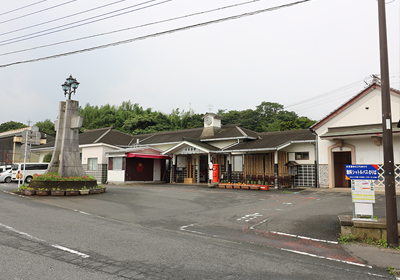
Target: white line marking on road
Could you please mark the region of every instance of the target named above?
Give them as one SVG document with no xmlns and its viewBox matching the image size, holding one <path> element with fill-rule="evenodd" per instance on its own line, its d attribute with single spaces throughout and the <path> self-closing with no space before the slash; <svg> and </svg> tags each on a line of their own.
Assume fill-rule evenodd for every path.
<svg viewBox="0 0 400 280">
<path fill-rule="evenodd" d="M 49 244 L 48 242 L 47 242 L 44 240 L 33 236 L 29 234 L 18 230 L 13 228 L 10 226 L 5 225 L 1 223 L 0 222 L 0 226 L 1 226 L 9 230 L 24 236 L 32 240 L 38 241 L 40 242 Z M 68 248 L 58 245 L 51 245 L 50 243 L 51 246 L 58 249 L 69 252 L 75 254 L 76 254 L 84 258 L 86 258 L 90 257 L 90 256 Z"/>
<path fill-rule="evenodd" d="M 271 218 L 268 218 L 250 227 L 251 230 L 254 230 L 256 226 L 258 226 L 264 223 Z"/>
<path fill-rule="evenodd" d="M 0 226 L 1 226 L 9 230 L 24 236 L 36 241 L 45 242 L 45 241 L 39 238 L 33 236 L 29 234 L 15 229 L 9 226 L 5 225 L 1 223 L 0 222 Z"/>
<path fill-rule="evenodd" d="M 80 256 L 84 258 L 87 258 L 91 256 L 85 254 L 68 248 L 58 245 L 50 245 L 53 247 L 70 253 L 79 255 Z"/>
<path fill-rule="evenodd" d="M 92 215 L 92 214 L 82 211 L 75 209 L 73 209 L 73 211 L 78 212 L 82 214 L 88 215 Z"/>
<path fill-rule="evenodd" d="M 280 247 L 276 247 L 277 249 L 298 254 L 306 255 L 312 257 L 340 262 L 347 264 L 363 267 L 370 268 L 372 269 L 372 266 L 342 260 L 326 257 L 308 253 L 289 249 L 282 248 Z M 220 237 L 221 236 L 204 233 L 197 231 L 189 230 L 186 228 L 194 226 L 194 224 L 192 224 L 185 226 L 181 226 L 179 229 L 183 231 L 191 232 L 196 234 L 215 237 L 218 238 L 222 238 Z M 250 244 L 262 245 L 266 245 L 261 243 L 252 242 L 249 241 Z M 372 274 L 373 273 L 368 273 L 368 274 L 376 276 L 383 277 L 382 275 Z M 281 233 L 277 233 L 280 234 L 284 235 L 293 236 L 292 235 Z M 263 222 L 267 221 L 269 218 L 265 220 L 260 222 L 259 224 Z M 400 280 L 399 276 L 398 278 L 397 276 L 396 280 Z M 331 241 L 333 243 L 339 243 L 337 242 L 333 242 Z M 320 241 L 324 241 L 325 240 L 318 240 Z M 324 242 L 329 242 L 328 240 Z M 254 228 L 249 228 L 252 229 Z M 278 232 L 273 232 L 276 233 Z"/>
<path fill-rule="evenodd" d="M 313 238 L 302 236 L 291 234 L 289 234 L 281 232 L 274 231 L 270 231 L 270 232 L 275 234 L 287 236 L 294 237 L 298 238 L 303 239 L 314 241 L 327 243 L 334 244 L 339 244 L 339 242 L 334 241 L 324 240 Z"/>
<path fill-rule="evenodd" d="M 325 259 L 340 262 L 352 265 L 364 267 L 368 268 L 372 268 L 372 266 L 367 265 L 358 263 L 341 260 L 327 257 L 325 257 L 317 255 L 304 252 L 295 250 L 287 249 L 283 248 L 279 248 L 281 249 L 279 250 L 286 251 L 298 254 L 305 255 L 312 257 L 323 259 Z"/>
</svg>

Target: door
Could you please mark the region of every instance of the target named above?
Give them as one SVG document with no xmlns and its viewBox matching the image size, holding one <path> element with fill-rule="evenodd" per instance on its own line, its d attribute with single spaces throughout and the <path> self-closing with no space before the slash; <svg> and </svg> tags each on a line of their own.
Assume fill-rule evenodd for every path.
<svg viewBox="0 0 400 280">
<path fill-rule="evenodd" d="M 141 158 L 128 158 L 127 157 L 126 162 L 125 181 L 153 181 L 154 161 L 153 159 Z"/>
<path fill-rule="evenodd" d="M 341 187 L 346 187 L 346 188 L 351 186 L 351 181 L 345 179 L 345 165 L 351 164 L 351 152 L 335 152 L 333 153 L 334 157 L 334 166 L 335 182 L 335 186 L 336 188 Z"/>
</svg>

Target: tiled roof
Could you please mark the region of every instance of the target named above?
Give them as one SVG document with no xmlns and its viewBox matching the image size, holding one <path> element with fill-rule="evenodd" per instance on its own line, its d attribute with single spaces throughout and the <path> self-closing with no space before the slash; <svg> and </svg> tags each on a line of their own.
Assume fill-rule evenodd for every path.
<svg viewBox="0 0 400 280">
<path fill-rule="evenodd" d="M 83 145 L 101 143 L 117 146 L 128 146 L 131 142 L 134 136 L 121 132 L 115 130 L 110 127 L 106 128 L 102 128 L 93 130 L 86 131 L 83 133 L 79 134 L 79 145 Z M 51 142 L 44 145 L 41 145 L 40 148 L 54 147 L 55 142 Z"/>
<path fill-rule="evenodd" d="M 173 143 L 177 143 L 189 138 L 192 139 L 196 139 L 200 140 L 200 137 L 203 131 L 203 128 L 193 128 L 195 129 L 190 129 L 178 131 L 169 131 L 149 134 L 139 135 L 134 136 L 134 141 L 136 144 L 136 139 L 139 139 L 139 143 L 143 145 L 150 144 Z M 237 125 L 224 125 L 214 136 L 206 138 L 201 139 L 202 142 L 211 141 L 214 139 L 233 138 L 241 139 L 244 138 L 250 138 L 257 139 L 257 133 L 247 129 L 241 128 Z"/>
<path fill-rule="evenodd" d="M 259 133 L 258 135 L 260 139 L 253 141 L 246 141 L 238 144 L 227 149 L 227 151 L 244 150 L 254 150 L 258 149 L 273 150 L 279 147 L 292 142 L 301 141 L 308 141 L 312 142 L 316 140 L 316 136 L 311 133 L 307 128 L 302 130 L 298 130 L 282 131 L 273 132 Z"/>
</svg>

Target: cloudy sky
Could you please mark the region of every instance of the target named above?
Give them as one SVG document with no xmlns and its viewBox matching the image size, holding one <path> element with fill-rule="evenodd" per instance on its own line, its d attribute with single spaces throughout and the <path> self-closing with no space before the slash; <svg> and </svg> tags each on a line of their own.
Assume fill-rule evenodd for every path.
<svg viewBox="0 0 400 280">
<path fill-rule="evenodd" d="M 288 110 L 318 120 L 363 88 L 371 74 L 380 74 L 377 0 L 310 0 L 291 6 L 284 6 L 297 0 L 40 0 L 3 1 L 0 16 L 0 123 L 13 120 L 25 123 L 56 119 L 59 101 L 65 100 L 61 85 L 71 73 L 80 83 L 75 99 L 83 106 L 87 103 L 100 106 L 105 104 L 118 105 L 128 100 L 143 107 L 168 113 L 177 108 L 187 111 L 191 109 L 200 114 L 220 109 L 233 110 L 253 109 L 263 101 L 281 103 Z M 391 87 L 399 89 L 400 53 L 399 33 L 400 0 L 386 0 Z M 252 13 L 253 14 L 225 21 L 217 20 Z M 57 57 L 26 63 L 18 63 L 52 56 Z M 74 53 L 81 50 L 91 51 Z M 206 25 L 201 23 L 214 22 Z"/>
</svg>

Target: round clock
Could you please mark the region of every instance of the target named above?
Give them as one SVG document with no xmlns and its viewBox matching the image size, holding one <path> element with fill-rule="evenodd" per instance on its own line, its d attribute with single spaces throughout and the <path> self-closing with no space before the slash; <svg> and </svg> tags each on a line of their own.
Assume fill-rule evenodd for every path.
<svg viewBox="0 0 400 280">
<path fill-rule="evenodd" d="M 205 119 L 205 124 L 210 125 L 212 122 L 212 118 L 209 116 L 208 115 Z"/>
</svg>

